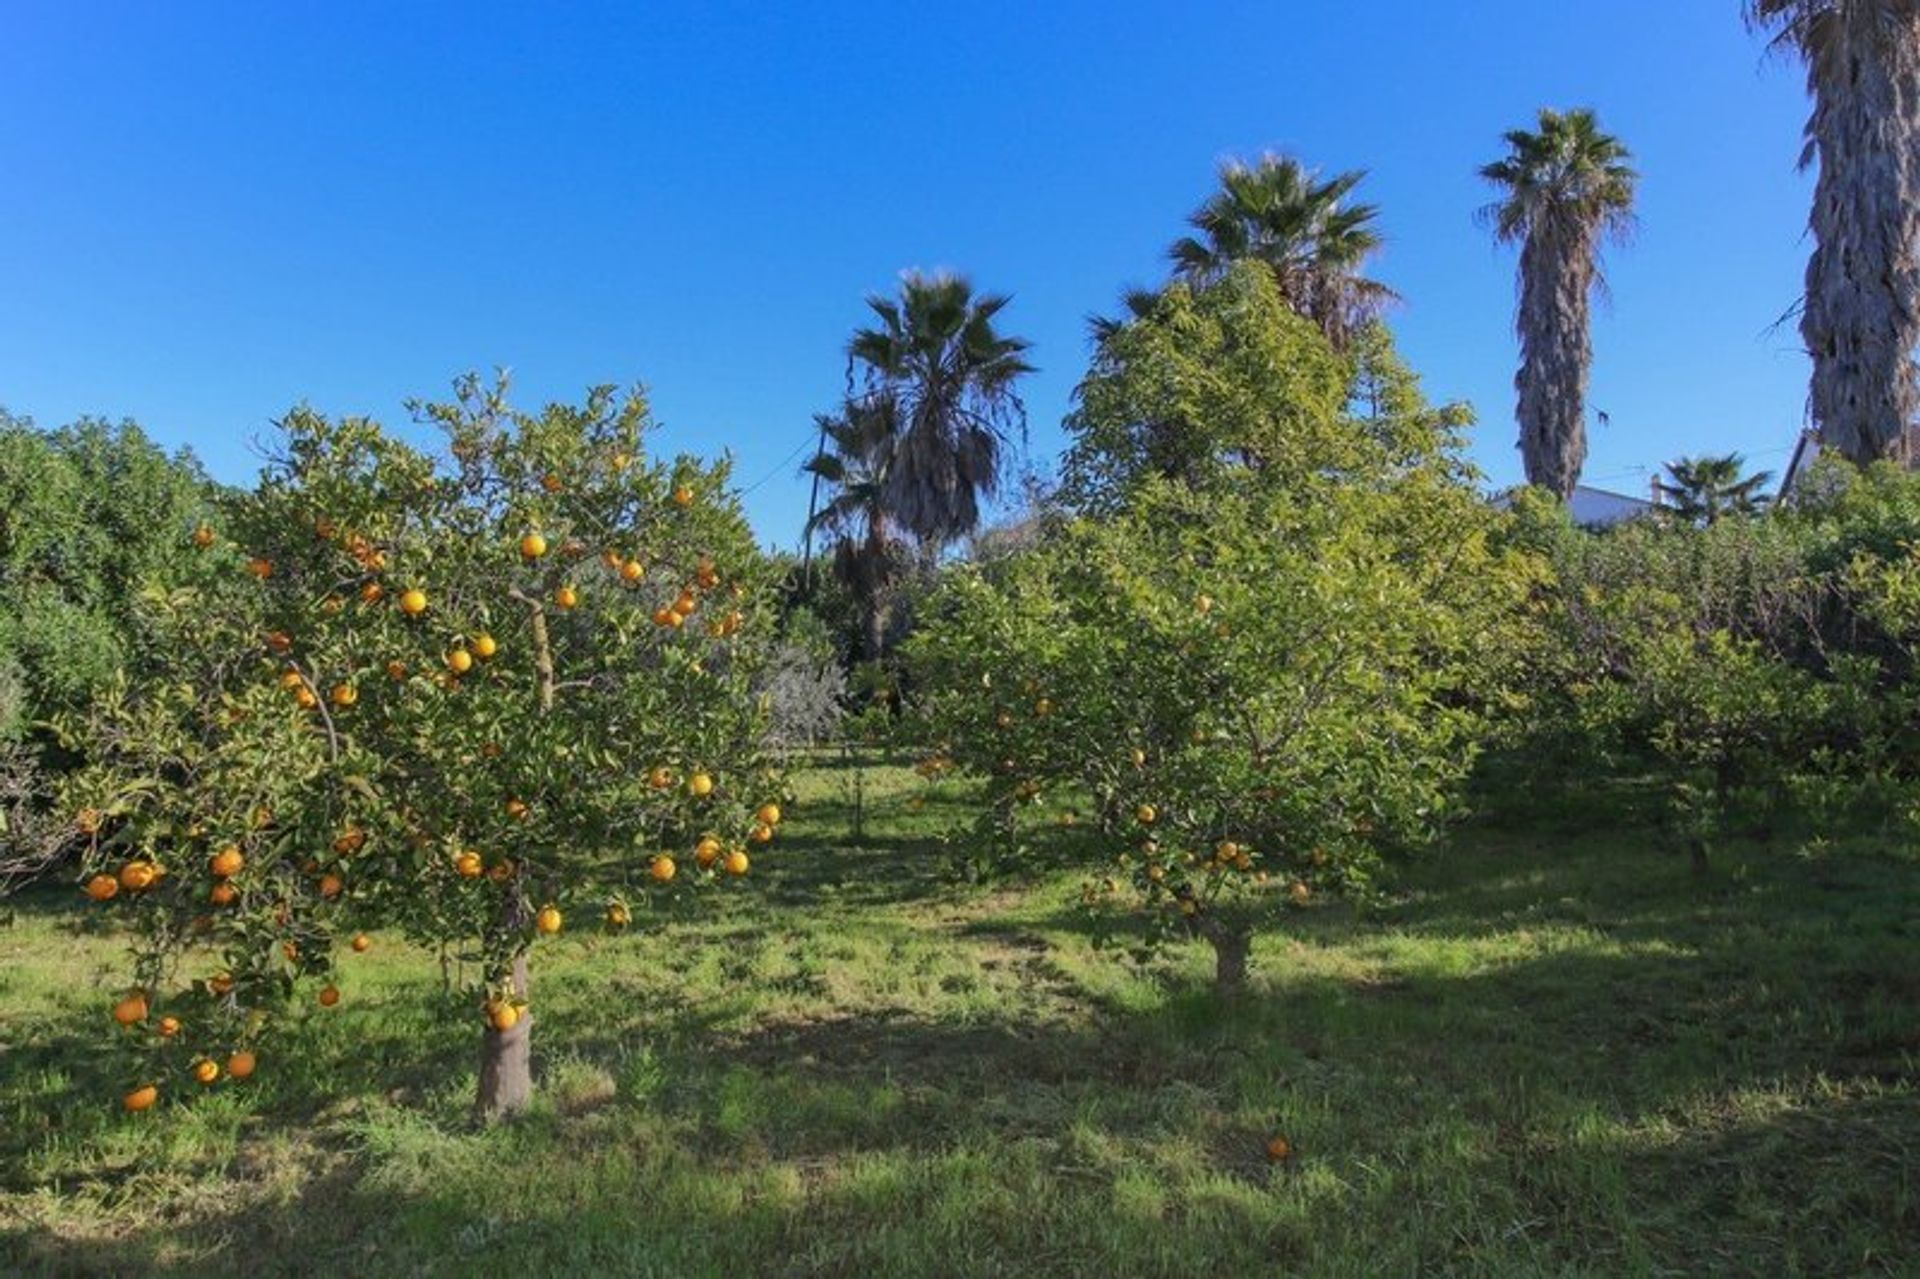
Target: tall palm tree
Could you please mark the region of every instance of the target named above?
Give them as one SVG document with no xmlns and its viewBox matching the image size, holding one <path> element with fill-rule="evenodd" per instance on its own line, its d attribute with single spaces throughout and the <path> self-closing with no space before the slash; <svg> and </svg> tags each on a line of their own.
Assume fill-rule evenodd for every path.
<svg viewBox="0 0 1920 1279">
<path fill-rule="evenodd" d="M 1678 459 L 1665 465 L 1669 480 L 1659 486 L 1673 516 L 1687 523 L 1710 525 L 1725 517 L 1757 514 L 1770 501 L 1761 491 L 1772 478 L 1771 472 L 1762 471 L 1743 476 L 1744 459 L 1738 452 L 1720 456 L 1706 456 Z"/>
<path fill-rule="evenodd" d="M 886 502 L 895 519 L 933 553 L 980 526 L 981 500 L 997 491 L 1003 453 L 1013 427 L 1024 429 L 1024 408 L 1015 389 L 1019 378 L 1034 370 L 1024 357 L 1031 343 L 999 333 L 994 320 L 1010 299 L 1002 295 L 976 295 L 965 276 L 908 272 L 897 300 L 873 295 L 866 301 L 881 323 L 857 331 L 849 343 L 849 378 L 858 377 L 863 399 L 888 416 L 896 430 L 886 475 Z"/>
<path fill-rule="evenodd" d="M 1336 347 L 1343 347 L 1350 332 L 1375 317 L 1397 296 L 1390 288 L 1361 274 L 1383 241 L 1375 228 L 1376 205 L 1348 202 L 1365 173 L 1355 170 L 1324 179 L 1294 158 L 1268 154 L 1252 165 L 1230 160 L 1220 171 L 1220 187 L 1188 220 L 1199 235 L 1181 238 L 1168 251 L 1178 275 L 1200 286 L 1216 281 L 1235 262 L 1252 258 L 1268 265 L 1292 309 L 1319 325 Z"/>
<path fill-rule="evenodd" d="M 1500 242 L 1521 244 L 1515 329 L 1521 345 L 1521 364 L 1515 379 L 1520 447 L 1528 481 L 1569 499 L 1587 455 L 1585 402 L 1592 359 L 1590 324 L 1592 295 L 1606 286 L 1599 256 L 1604 239 L 1622 240 L 1631 229 L 1637 177 L 1624 144 L 1601 130 L 1593 110 L 1557 111 L 1542 109 L 1537 132 L 1515 129 L 1505 134 L 1509 154 L 1481 169 L 1481 176 L 1501 190 L 1502 197 L 1481 212 Z"/>
<path fill-rule="evenodd" d="M 1813 363 L 1809 406 L 1824 445 L 1860 464 L 1891 455 L 1907 460 L 1906 430 L 1920 410 L 1920 387 L 1912 357 L 1920 339 L 1920 0 L 1745 0 L 1748 24 L 1772 35 L 1774 45 L 1805 60 L 1813 103 L 1801 164 L 1819 163 L 1810 224 L 1816 245 L 1808 266 L 1800 329 Z"/>
<path fill-rule="evenodd" d="M 805 532 L 809 539 L 816 529 L 825 532 L 834 542 L 833 570 L 861 610 L 864 659 L 872 662 L 882 657 L 894 589 L 904 562 L 904 546 L 887 496 L 897 429 L 886 400 L 850 401 L 839 414 L 816 416 L 822 432 L 822 448 L 802 469 L 830 487 L 829 500 L 809 521 Z"/>
</svg>

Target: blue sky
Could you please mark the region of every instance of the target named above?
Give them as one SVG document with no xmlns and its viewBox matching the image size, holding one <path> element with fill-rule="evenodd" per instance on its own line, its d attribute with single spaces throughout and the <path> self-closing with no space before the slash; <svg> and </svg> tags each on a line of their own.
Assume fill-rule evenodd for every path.
<svg viewBox="0 0 1920 1279">
<path fill-rule="evenodd" d="M 1592 404 L 1612 417 L 1595 435 L 1589 481 L 1640 492 L 1649 467 L 1683 453 L 1739 449 L 1776 470 L 1802 419 L 1807 368 L 1791 326 L 1772 327 L 1800 294 L 1809 180 L 1794 169 L 1805 112 L 1801 76 L 1742 29 L 1735 0 L 1244 3 L 692 4 L 111 4 L 6 0 L 0 32 L 0 405 L 50 426 L 85 413 L 135 417 L 167 445 L 190 444 L 221 479 L 248 480 L 271 421 L 295 402 L 405 424 L 404 399 L 440 393 L 460 370 L 510 366 L 522 401 L 571 396 L 597 382 L 649 384 L 669 451 L 732 452 L 761 538 L 792 545 L 807 505 L 797 457 L 843 386 L 845 337 L 904 267 L 956 267 L 1013 298 L 1006 325 L 1037 343 L 1028 395 L 1035 466 L 1049 466 L 1085 355 L 1084 317 L 1110 307 L 1121 285 L 1159 281 L 1165 251 L 1225 157 L 1281 149 L 1330 169 L 1363 168 L 1389 244 L 1374 271 L 1406 297 L 1393 323 L 1432 394 L 1476 405 L 1473 455 L 1495 483 L 1518 478 L 1511 414 L 1513 260 L 1473 220 L 1488 195 L 1474 172 L 1540 105 L 1593 105 L 1634 150 L 1643 174 L 1640 232 L 1610 259 L 1613 302 L 1600 313 Z"/>
</svg>

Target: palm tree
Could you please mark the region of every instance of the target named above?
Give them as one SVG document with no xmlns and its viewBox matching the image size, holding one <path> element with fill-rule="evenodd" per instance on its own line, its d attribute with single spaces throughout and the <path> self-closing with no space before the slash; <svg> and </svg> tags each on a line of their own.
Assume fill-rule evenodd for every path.
<svg viewBox="0 0 1920 1279">
<path fill-rule="evenodd" d="M 1801 332 L 1813 364 L 1809 406 L 1824 445 L 1861 464 L 1889 455 L 1907 460 L 1906 432 L 1920 406 L 1913 354 L 1920 339 L 1920 79 L 1920 0 L 1746 0 L 1748 24 L 1772 35 L 1775 47 L 1792 51 L 1806 62 L 1813 105 L 1801 164 L 1819 163 L 1810 224 L 1816 244 L 1807 269 Z"/>
<path fill-rule="evenodd" d="M 1723 517 L 1756 514 L 1768 504 L 1769 498 L 1760 492 L 1772 478 L 1771 472 L 1762 471 L 1743 476 L 1744 460 L 1738 452 L 1720 456 L 1706 456 L 1678 459 L 1665 465 L 1670 480 L 1659 487 L 1673 516 L 1689 524 L 1712 525 Z"/>
<path fill-rule="evenodd" d="M 1188 220 L 1199 234 L 1178 239 L 1168 251 L 1178 275 L 1199 286 L 1216 282 L 1235 261 L 1260 260 L 1272 270 L 1286 300 L 1296 312 L 1316 323 L 1338 348 L 1353 330 L 1375 317 L 1397 296 L 1390 288 L 1361 274 L 1368 260 L 1382 245 L 1376 228 L 1377 206 L 1347 202 L 1366 173 L 1354 170 L 1324 180 L 1293 158 L 1268 154 L 1251 166 L 1231 160 L 1220 170 L 1220 187 Z"/>
<path fill-rule="evenodd" d="M 965 276 L 908 272 L 897 300 L 872 295 L 866 300 L 881 324 L 856 331 L 849 345 L 849 379 L 858 371 L 863 400 L 895 425 L 884 498 L 893 517 L 932 553 L 979 527 L 982 500 L 997 491 L 1003 451 L 1016 424 L 1024 431 L 1024 408 L 1015 389 L 1018 379 L 1034 369 L 1024 358 L 1029 342 L 1000 334 L 993 321 L 1010 299 L 1001 295 L 975 295 Z"/>
<path fill-rule="evenodd" d="M 900 530 L 889 503 L 888 492 L 896 429 L 885 400 L 850 401 L 839 414 L 815 416 L 822 433 L 822 448 L 802 469 L 829 486 L 831 495 L 826 505 L 810 518 L 805 531 L 809 540 L 816 529 L 826 532 L 834 544 L 833 570 L 861 610 L 865 661 L 877 661 L 883 654 L 894 588 L 904 562 Z"/>
<path fill-rule="evenodd" d="M 1521 364 L 1515 379 L 1519 441 L 1528 481 L 1569 499 L 1586 458 L 1585 401 L 1592 359 L 1590 324 L 1592 294 L 1606 288 L 1599 255 L 1603 239 L 1623 239 L 1631 228 L 1637 177 L 1624 144 L 1601 130 L 1593 110 L 1557 111 L 1542 109 L 1537 133 L 1518 129 L 1507 132 L 1508 155 L 1480 170 L 1482 177 L 1502 190 L 1502 197 L 1481 212 L 1500 242 L 1521 244 L 1515 329 L 1521 344 Z"/>
</svg>

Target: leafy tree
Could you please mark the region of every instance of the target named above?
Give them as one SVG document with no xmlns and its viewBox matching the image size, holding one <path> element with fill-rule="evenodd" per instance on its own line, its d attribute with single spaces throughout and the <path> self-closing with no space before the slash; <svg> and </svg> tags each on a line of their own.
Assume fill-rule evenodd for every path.
<svg viewBox="0 0 1920 1279">
<path fill-rule="evenodd" d="M 1586 459 L 1586 396 L 1591 365 L 1591 295 L 1605 286 L 1599 250 L 1606 237 L 1623 238 L 1631 225 L 1637 178 L 1624 144 L 1602 131 L 1592 110 L 1540 111 L 1538 132 L 1516 129 L 1505 134 L 1509 154 L 1481 169 L 1481 176 L 1501 190 L 1501 198 L 1482 212 L 1501 242 L 1521 244 L 1516 332 L 1521 343 L 1521 365 L 1515 380 L 1521 450 L 1528 482 L 1568 499 Z"/>
<path fill-rule="evenodd" d="M 1344 347 L 1350 334 L 1373 320 L 1396 296 L 1390 288 L 1362 274 L 1368 261 L 1378 250 L 1382 240 L 1375 227 L 1377 207 L 1349 200 L 1366 174 L 1355 170 L 1324 179 L 1292 157 L 1267 155 L 1250 165 L 1235 160 L 1221 167 L 1218 189 L 1188 220 L 1198 235 L 1181 238 L 1168 250 L 1179 278 L 1201 286 L 1218 281 L 1235 262 L 1256 261 L 1269 268 L 1287 305 L 1319 327 L 1336 348 Z"/>
<path fill-rule="evenodd" d="M 1372 421 L 1348 416 L 1352 366 L 1286 304 L 1268 271 L 1245 264 L 1197 295 L 1184 284 L 1102 351 L 1073 422 L 1077 481 L 1036 545 L 957 572 L 910 647 L 934 773 L 960 765 L 986 778 L 988 802 L 980 833 L 1007 857 L 1025 849 L 1025 830 L 1047 806 L 1092 800 L 1101 839 L 1087 900 L 1101 912 L 1128 900 L 1146 909 L 1146 945 L 1188 933 L 1213 945 L 1220 990 L 1242 985 L 1255 925 L 1324 888 L 1363 890 L 1385 850 L 1429 839 L 1450 812 L 1502 682 L 1507 638 L 1538 567 L 1530 556 L 1494 545 L 1499 518 L 1475 492 L 1438 415 L 1402 380 Z M 1174 422 L 1205 462 L 1172 475 L 1154 462 L 1139 423 Z M 1412 447 L 1413 423 L 1425 423 L 1425 447 Z"/>
<path fill-rule="evenodd" d="M 139 667 L 143 643 L 136 600 L 145 583 L 184 580 L 196 569 L 175 531 L 207 517 L 217 492 L 190 454 L 168 457 L 131 421 L 115 425 L 89 418 L 50 433 L 0 412 L 0 739 L 19 737 L 53 714 L 82 705 L 125 665 Z"/>
<path fill-rule="evenodd" d="M 1673 516 L 1687 523 L 1710 525 L 1727 516 L 1753 515 L 1766 507 L 1769 499 L 1762 491 L 1772 478 L 1771 472 L 1744 473 L 1744 460 L 1737 452 L 1725 455 L 1684 458 L 1666 464 L 1669 480 L 1661 486 Z"/>
<path fill-rule="evenodd" d="M 1200 485 L 1230 467 L 1297 468 L 1362 451 L 1365 437 L 1341 417 L 1351 370 L 1311 323 L 1291 308 L 1268 271 L 1254 263 L 1240 263 L 1211 286 L 1197 289 L 1179 281 L 1169 287 L 1144 318 L 1123 327 L 1098 346 L 1067 425 L 1072 440 L 1063 463 L 1061 501 L 1078 512 L 1112 512 L 1125 504 L 1132 490 L 1150 475 Z"/>
<path fill-rule="evenodd" d="M 915 272 L 905 275 L 898 300 L 870 295 L 867 303 L 881 323 L 857 331 L 849 344 L 850 373 L 857 377 L 867 408 L 894 428 L 885 478 L 884 500 L 893 520 L 934 552 L 979 527 L 981 499 L 996 493 L 1010 429 L 1025 422 L 1016 384 L 1034 368 L 1024 359 L 1031 343 L 1001 333 L 994 321 L 1010 300 L 1002 295 L 976 295 L 966 277 L 945 273 L 926 275 Z"/>
<path fill-rule="evenodd" d="M 269 1047 L 275 1007 L 311 981 L 328 1007 L 350 990 L 354 930 L 385 923 L 476 966 L 475 1012 L 483 1020 L 479 1108 L 490 1115 L 518 1110 L 530 1099 L 529 948 L 589 909 L 618 931 L 641 902 L 668 911 L 691 892 L 747 873 L 747 844 L 773 838 L 778 780 L 761 761 L 754 681 L 763 624 L 759 560 L 721 468 L 646 460 L 647 402 L 596 389 L 582 405 L 515 412 L 498 389 L 464 379 L 453 402 L 419 407 L 450 439 L 449 468 L 362 419 L 331 421 L 303 408 L 285 419 L 283 448 L 254 491 L 233 501 L 224 537 L 207 527 L 173 530 L 219 570 L 205 585 L 154 594 L 147 602 L 159 674 L 120 683 L 62 727 L 94 761 L 62 788 L 62 807 L 86 839 L 83 877 L 89 895 L 131 915 L 138 931 L 133 989 L 118 1008 L 131 1109 L 151 1105 L 159 1089 L 194 1088 L 249 1074 Z"/>
<path fill-rule="evenodd" d="M 1906 431 L 1920 413 L 1920 383 L 1912 360 L 1920 341 L 1920 124 L 1920 99 L 1911 88 L 1920 74 L 1920 4 L 1913 0 L 1745 0 L 1746 20 L 1805 62 L 1813 103 L 1801 164 L 1819 163 L 1810 222 L 1816 246 L 1808 265 L 1800 328 L 1813 365 L 1810 400 L 1813 419 L 1830 449 L 1859 464 L 1906 453 Z"/>
</svg>

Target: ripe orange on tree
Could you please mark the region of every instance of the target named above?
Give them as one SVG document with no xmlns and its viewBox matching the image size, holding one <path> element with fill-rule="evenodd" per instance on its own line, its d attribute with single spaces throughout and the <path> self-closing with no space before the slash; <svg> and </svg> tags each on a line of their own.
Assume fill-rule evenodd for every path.
<svg viewBox="0 0 1920 1279">
<path fill-rule="evenodd" d="M 229 1056 L 226 1067 L 226 1071 L 229 1077 L 237 1080 L 249 1078 L 256 1069 L 256 1056 L 252 1051 L 240 1050 Z"/>
</svg>

